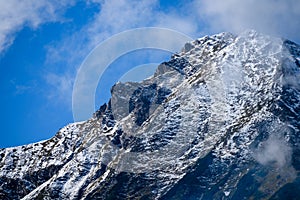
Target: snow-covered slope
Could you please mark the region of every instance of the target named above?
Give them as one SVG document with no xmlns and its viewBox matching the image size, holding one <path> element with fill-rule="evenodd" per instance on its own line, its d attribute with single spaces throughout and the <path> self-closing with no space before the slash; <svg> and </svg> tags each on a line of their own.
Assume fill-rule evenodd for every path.
<svg viewBox="0 0 300 200">
<path fill-rule="evenodd" d="M 300 189 L 300 138 L 299 134 L 300 122 L 300 46 L 290 41 L 259 34 L 254 31 L 248 31 L 238 36 L 227 33 L 204 37 L 187 43 L 181 52 L 173 55 L 171 60 L 159 65 L 154 76 L 140 83 L 117 83 L 112 89 L 112 97 L 109 103 L 102 106 L 91 119 L 84 122 L 71 124 L 61 129 L 52 139 L 34 144 L 0 150 L 0 199 L 189 199 L 280 199 L 284 197 L 300 198 L 295 191 Z"/>
</svg>

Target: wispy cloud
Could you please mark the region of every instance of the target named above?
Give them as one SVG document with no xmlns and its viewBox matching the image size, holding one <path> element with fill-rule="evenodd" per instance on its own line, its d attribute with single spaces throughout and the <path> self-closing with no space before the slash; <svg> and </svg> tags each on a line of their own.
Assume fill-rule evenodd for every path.
<svg viewBox="0 0 300 200">
<path fill-rule="evenodd" d="M 90 1 L 88 2 L 95 7 L 99 7 L 99 12 L 94 14 L 92 20 L 75 33 L 64 38 L 60 41 L 48 47 L 48 53 L 47 60 L 51 62 L 65 62 L 65 57 L 69 58 L 68 64 L 73 65 L 79 65 L 78 60 L 82 61 L 83 59 L 96 45 L 115 34 L 129 29 L 141 27 L 161 27 L 174 29 L 188 35 L 195 36 L 197 35 L 197 23 L 192 19 L 191 14 L 187 9 L 172 10 L 164 11 L 159 8 L 159 1 L 155 0 L 112 0 L 108 1 L 98 0 Z M 186 11 L 184 13 L 180 12 L 184 10 Z M 73 59 L 79 57 L 81 59 Z"/>
<path fill-rule="evenodd" d="M 278 137 L 275 135 L 271 135 L 262 145 L 255 153 L 255 158 L 260 164 L 265 165 L 274 165 L 281 168 L 291 164 L 292 153 L 292 149 L 282 138 Z"/>
<path fill-rule="evenodd" d="M 60 15 L 65 8 L 72 4 L 72 1 L 62 0 L 64 1 L 54 0 L 53 1 L 41 0 L 37 1 L 33 0 L 26 0 L 22 1 L 14 0 L 8 1 L 0 1 L 0 19 L 1 23 L 0 30 L 0 53 L 4 51 L 7 48 L 13 43 L 16 32 L 23 28 L 24 26 L 28 26 L 34 29 L 38 27 L 40 24 L 51 21 L 57 21 L 60 17 Z"/>
<path fill-rule="evenodd" d="M 26 83 L 21 84 L 16 82 L 16 80 L 14 79 L 10 81 L 11 85 L 14 87 L 15 95 L 20 95 L 25 93 L 29 93 L 35 91 L 37 87 L 37 82 L 33 80 Z"/>
<path fill-rule="evenodd" d="M 47 74 L 46 74 L 45 78 L 47 82 L 50 87 L 49 90 L 46 91 L 47 98 L 53 102 L 61 104 L 66 104 L 70 109 L 69 104 L 71 104 L 72 93 L 73 81 L 74 80 L 72 75 L 66 73 L 62 75 L 60 75 L 53 73 L 49 73 Z"/>
<path fill-rule="evenodd" d="M 215 32 L 224 31 L 240 32 L 246 29 L 254 29 L 260 32 L 278 35 L 290 38 L 291 39 L 300 41 L 299 35 L 300 27 L 300 21 L 298 20 L 300 17 L 300 1 L 296 0 L 284 0 L 286 1 L 268 0 L 261 1 L 253 0 L 225 0 L 227 1 L 219 0 L 194 0 L 194 6 L 198 11 L 198 16 L 204 17 L 211 31 Z"/>
<path fill-rule="evenodd" d="M 292 161 L 293 153 L 293 149 L 289 141 L 290 135 L 290 129 L 288 125 L 284 123 L 277 119 L 275 120 L 266 127 L 264 135 L 268 135 L 268 137 L 265 141 L 261 141 L 257 148 L 253 150 L 253 156 L 256 161 L 260 164 L 268 168 L 271 168 L 273 172 L 275 171 L 280 173 L 284 181 L 290 180 L 288 179 L 293 180 L 297 175 L 296 171 L 293 166 Z"/>
</svg>

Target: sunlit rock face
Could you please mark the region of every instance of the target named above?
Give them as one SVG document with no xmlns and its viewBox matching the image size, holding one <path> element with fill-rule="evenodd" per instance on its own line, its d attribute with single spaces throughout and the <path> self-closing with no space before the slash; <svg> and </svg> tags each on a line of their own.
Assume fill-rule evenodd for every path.
<svg viewBox="0 0 300 200">
<path fill-rule="evenodd" d="M 300 46 L 290 41 L 259 34 L 254 31 L 247 31 L 238 36 L 227 33 L 204 37 L 187 43 L 181 52 L 173 55 L 170 60 L 159 65 L 154 75 L 140 83 L 118 83 L 113 87 L 111 100 L 100 108 L 89 120 L 68 125 L 62 129 L 51 139 L 33 144 L 0 150 L 0 199 L 189 199 L 300 199 L 300 179 L 299 175 L 300 163 Z"/>
</svg>

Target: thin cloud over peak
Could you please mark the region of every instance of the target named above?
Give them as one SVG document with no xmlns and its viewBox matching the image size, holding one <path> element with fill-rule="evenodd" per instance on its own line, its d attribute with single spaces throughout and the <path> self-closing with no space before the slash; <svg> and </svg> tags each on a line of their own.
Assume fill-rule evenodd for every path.
<svg viewBox="0 0 300 200">
<path fill-rule="evenodd" d="M 266 0 L 262 1 L 254 0 L 228 0 L 224 1 L 220 0 L 198 0 L 194 2 L 194 7 L 198 9 L 198 16 L 204 16 L 211 31 L 213 32 L 226 31 L 230 31 L 238 33 L 247 29 L 254 29 L 260 32 L 288 37 L 288 38 L 299 41 L 300 21 L 298 20 L 300 17 L 300 1 L 294 0 L 287 0 L 283 1 L 273 0 Z"/>
</svg>

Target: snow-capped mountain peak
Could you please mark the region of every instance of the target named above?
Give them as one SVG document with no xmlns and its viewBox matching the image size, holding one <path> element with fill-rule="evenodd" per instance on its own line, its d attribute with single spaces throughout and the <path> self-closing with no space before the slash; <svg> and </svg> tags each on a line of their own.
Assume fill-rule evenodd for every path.
<svg viewBox="0 0 300 200">
<path fill-rule="evenodd" d="M 0 150 L 0 198 L 5 199 L 165 199 L 239 199 L 282 198 L 283 193 L 295 198 L 300 196 L 293 192 L 293 188 L 299 188 L 299 164 L 300 92 L 299 78 L 300 74 L 300 46 L 290 41 L 268 36 L 252 31 L 247 31 L 239 35 L 222 33 L 197 39 L 186 43 L 181 52 L 173 55 L 170 60 L 159 65 L 154 75 L 140 83 L 117 83 L 112 89 L 112 96 L 109 102 L 101 107 L 89 120 L 79 123 L 70 124 L 63 128 L 51 139 L 34 144 Z"/>
</svg>

